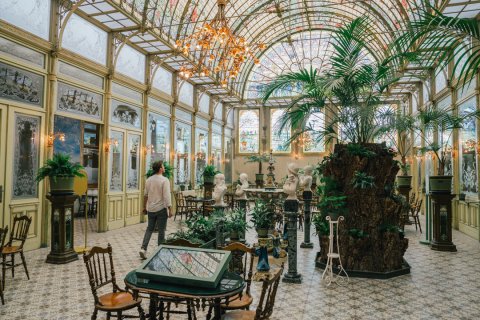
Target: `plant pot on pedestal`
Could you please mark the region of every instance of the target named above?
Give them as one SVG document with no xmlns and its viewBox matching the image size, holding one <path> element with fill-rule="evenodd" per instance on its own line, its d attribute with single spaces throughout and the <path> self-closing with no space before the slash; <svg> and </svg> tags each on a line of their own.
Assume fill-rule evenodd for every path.
<svg viewBox="0 0 480 320">
<path fill-rule="evenodd" d="M 263 188 L 264 186 L 264 174 L 257 174 L 259 173 L 255 174 L 256 179 L 255 181 L 257 188 Z"/>
<path fill-rule="evenodd" d="M 258 238 L 267 238 L 268 236 L 268 228 L 259 228 L 257 229 L 256 229 L 258 236 Z"/>
<path fill-rule="evenodd" d="M 53 195 L 69 194 L 73 194 L 74 178 L 75 177 L 57 177 L 55 178 L 49 178 L 50 188 L 50 193 Z"/>
<path fill-rule="evenodd" d="M 411 187 L 411 184 L 412 176 L 408 176 L 402 175 L 396 177 L 397 186 L 400 188 L 401 187 Z"/>
<path fill-rule="evenodd" d="M 430 192 L 447 192 L 451 193 L 452 187 L 452 176 L 430 176 L 429 178 L 430 188 Z"/>
</svg>

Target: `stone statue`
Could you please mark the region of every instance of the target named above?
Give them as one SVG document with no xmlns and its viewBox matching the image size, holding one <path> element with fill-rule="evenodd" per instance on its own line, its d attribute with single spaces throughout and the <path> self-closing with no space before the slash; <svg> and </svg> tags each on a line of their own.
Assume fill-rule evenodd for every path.
<svg viewBox="0 0 480 320">
<path fill-rule="evenodd" d="M 247 195 L 246 194 L 245 189 L 249 188 L 248 177 L 249 176 L 245 173 L 241 173 L 239 177 L 240 180 L 240 184 L 237 185 L 235 193 L 236 198 L 239 199 L 245 200 L 247 199 Z"/>
<path fill-rule="evenodd" d="M 289 163 L 287 169 L 288 167 L 288 175 L 287 179 L 284 184 L 283 189 L 284 193 L 288 194 L 287 195 L 287 199 L 285 200 L 298 200 L 297 195 L 297 190 L 299 181 L 298 177 L 298 173 L 299 169 L 296 165 L 295 163 Z"/>
<path fill-rule="evenodd" d="M 312 176 L 313 172 L 313 166 L 309 165 L 308 164 L 305 168 L 304 166 L 304 175 L 300 176 L 300 181 L 299 183 L 302 188 L 303 186 L 303 190 L 311 192 L 312 191 L 311 188 L 313 180 Z"/>
<path fill-rule="evenodd" d="M 225 206 L 224 201 L 224 196 L 227 190 L 227 188 L 225 182 L 225 178 L 224 174 L 220 173 L 216 174 L 214 178 L 215 186 L 213 191 L 212 196 L 215 201 L 215 206 Z"/>
</svg>

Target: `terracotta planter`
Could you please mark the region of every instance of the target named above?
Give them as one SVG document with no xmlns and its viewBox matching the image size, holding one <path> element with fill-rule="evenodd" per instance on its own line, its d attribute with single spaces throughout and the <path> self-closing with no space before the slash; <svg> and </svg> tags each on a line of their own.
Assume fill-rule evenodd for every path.
<svg viewBox="0 0 480 320">
<path fill-rule="evenodd" d="M 405 176 L 401 175 L 403 176 L 397 176 L 396 178 L 397 186 L 400 187 L 410 187 L 411 185 L 412 176 Z"/>
<path fill-rule="evenodd" d="M 429 178 L 430 188 L 430 192 L 451 193 L 452 183 L 452 176 L 430 176 Z"/>
<path fill-rule="evenodd" d="M 53 179 L 49 177 L 50 187 L 50 192 L 52 195 L 57 194 L 73 194 L 74 178 L 75 177 L 58 177 L 55 179 Z"/>
</svg>

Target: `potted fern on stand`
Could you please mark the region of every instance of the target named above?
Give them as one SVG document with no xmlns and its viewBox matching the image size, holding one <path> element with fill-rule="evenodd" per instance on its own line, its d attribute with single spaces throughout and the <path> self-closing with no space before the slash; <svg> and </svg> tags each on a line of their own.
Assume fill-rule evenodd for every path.
<svg viewBox="0 0 480 320">
<path fill-rule="evenodd" d="M 79 164 L 71 162 L 69 155 L 59 153 L 54 155 L 52 159 L 48 159 L 43 167 L 39 168 L 36 178 L 38 183 L 48 177 L 50 185 L 50 192 L 52 195 L 57 194 L 73 194 L 74 177 L 84 177 L 84 174 L 80 171 L 84 168 Z"/>
<path fill-rule="evenodd" d="M 203 176 L 204 188 L 204 198 L 207 199 L 211 199 L 212 197 L 213 186 L 214 180 L 215 175 L 219 172 L 214 165 L 206 165 L 204 169 L 202 176 Z"/>
<path fill-rule="evenodd" d="M 264 175 L 262 172 L 262 163 L 266 163 L 269 162 L 269 156 L 265 154 L 261 154 L 263 155 L 251 155 L 246 157 L 246 162 L 244 163 L 258 163 L 259 167 L 259 171 L 258 172 L 255 176 L 256 176 L 256 180 L 255 181 L 257 188 L 263 188 L 264 184 Z"/>
</svg>

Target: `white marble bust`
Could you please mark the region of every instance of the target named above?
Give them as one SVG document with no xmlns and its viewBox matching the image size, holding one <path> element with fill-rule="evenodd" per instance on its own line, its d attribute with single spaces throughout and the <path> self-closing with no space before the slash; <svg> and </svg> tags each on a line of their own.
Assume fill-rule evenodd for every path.
<svg viewBox="0 0 480 320">
<path fill-rule="evenodd" d="M 311 188 L 313 180 L 312 176 L 313 172 L 313 166 L 309 165 L 308 165 L 304 167 L 304 175 L 300 176 L 300 180 L 299 183 L 301 187 L 302 187 L 304 191 L 312 191 Z"/>
<path fill-rule="evenodd" d="M 219 173 L 217 174 L 216 174 L 214 178 L 215 186 L 213 191 L 212 196 L 215 201 L 215 206 L 224 206 L 224 196 L 227 190 L 227 188 L 225 182 L 225 178 L 224 174 Z"/>
<path fill-rule="evenodd" d="M 249 187 L 248 179 L 248 175 L 245 173 L 241 173 L 239 177 L 240 181 L 240 185 L 239 183 L 236 188 L 235 195 L 237 199 L 241 199 L 246 200 L 247 198 L 247 196 L 245 190 L 246 189 Z"/>
<path fill-rule="evenodd" d="M 288 176 L 283 186 L 283 190 L 287 195 L 287 199 L 285 200 L 298 200 L 297 195 L 297 189 L 299 181 L 298 177 L 298 173 L 299 169 L 296 165 L 295 163 L 289 163 L 287 169 L 288 167 Z"/>
</svg>

